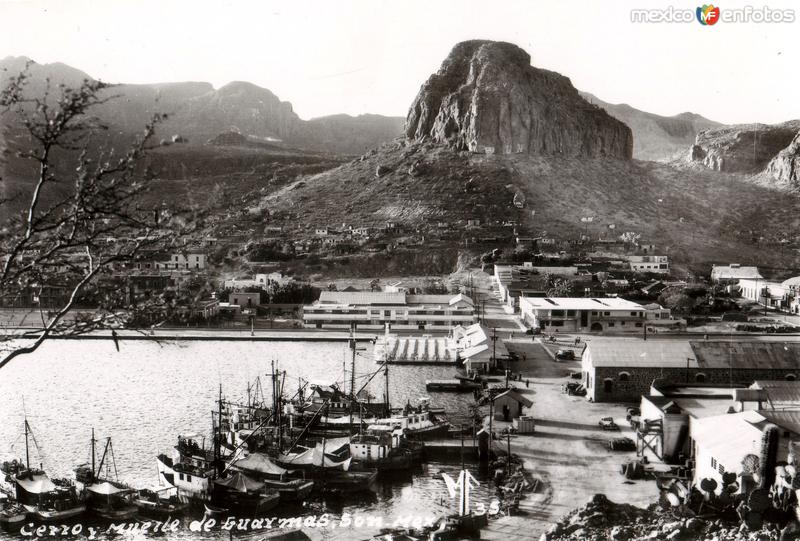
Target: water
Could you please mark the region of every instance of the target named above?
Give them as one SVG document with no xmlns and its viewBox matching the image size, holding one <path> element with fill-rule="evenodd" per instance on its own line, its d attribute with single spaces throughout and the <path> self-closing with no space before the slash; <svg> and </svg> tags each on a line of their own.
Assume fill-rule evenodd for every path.
<svg viewBox="0 0 800 541">
<path fill-rule="evenodd" d="M 178 434 L 209 434 L 220 382 L 226 399 L 237 400 L 246 397 L 247 384 L 260 376 L 267 396 L 271 361 L 287 373 L 285 386 L 288 397 L 294 393 L 301 379 L 322 382 L 345 382 L 344 368 L 349 386 L 350 352 L 345 342 L 181 341 L 160 344 L 148 341 L 121 341 L 119 352 L 111 340 L 54 340 L 44 343 L 35 353 L 19 357 L 0 372 L 0 456 L 9 452 L 24 458 L 23 418 L 26 414 L 36 440 L 31 442 L 31 462 L 40 462 L 52 477 L 70 477 L 75 466 L 90 461 L 90 436 L 93 427 L 101 449 L 106 437 L 112 437 L 118 478 L 138 488 L 157 484 L 155 455 L 172 449 Z M 352 501 L 316 499 L 303 509 L 285 510 L 285 514 L 349 513 L 382 518 L 387 523 L 399 516 L 421 516 L 455 510 L 438 471 L 458 472 L 459 465 L 428 464 L 414 477 L 379 484 L 374 494 Z M 391 366 L 390 371 L 390 400 L 398 406 L 426 395 L 424 380 L 452 377 L 453 366 Z M 369 342 L 356 358 L 357 389 L 377 368 Z M 434 405 L 461 412 L 472 396 L 430 393 Z M 373 527 L 356 530 L 332 530 L 327 537 L 337 539 L 366 539 L 377 530 Z M 378 374 L 367 388 L 380 401 L 384 392 L 383 374 Z M 473 501 L 489 501 L 492 493 L 484 480 L 474 494 Z M 179 532 L 161 537 L 183 539 L 197 536 L 182 527 Z"/>
</svg>

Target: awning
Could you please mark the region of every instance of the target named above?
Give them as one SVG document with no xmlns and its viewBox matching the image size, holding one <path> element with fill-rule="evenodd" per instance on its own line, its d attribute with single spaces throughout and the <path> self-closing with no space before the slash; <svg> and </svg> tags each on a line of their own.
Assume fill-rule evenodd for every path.
<svg viewBox="0 0 800 541">
<path fill-rule="evenodd" d="M 228 478 L 215 481 L 215 484 L 223 486 L 243 493 L 256 492 L 262 489 L 265 485 L 264 483 L 254 480 L 239 472 L 235 472 Z"/>
<path fill-rule="evenodd" d="M 288 470 L 274 463 L 269 456 L 262 453 L 253 453 L 248 456 L 234 461 L 230 465 L 236 468 L 275 476 L 283 476 Z"/>
<path fill-rule="evenodd" d="M 33 494 L 41 494 L 56 491 L 57 487 L 44 473 L 35 475 L 17 478 L 17 484 L 27 492 Z"/>
<path fill-rule="evenodd" d="M 95 483 L 88 486 L 87 490 L 93 493 L 101 495 L 112 495 L 117 494 L 123 492 L 130 491 L 131 489 L 120 488 L 106 481 L 107 482 Z"/>
</svg>

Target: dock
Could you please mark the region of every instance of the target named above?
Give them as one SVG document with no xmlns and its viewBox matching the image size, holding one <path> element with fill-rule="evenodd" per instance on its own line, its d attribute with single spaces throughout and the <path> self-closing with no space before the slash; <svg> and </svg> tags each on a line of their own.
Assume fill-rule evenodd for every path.
<svg viewBox="0 0 800 541">
<path fill-rule="evenodd" d="M 375 344 L 374 357 L 376 362 L 381 363 L 385 361 L 391 364 L 428 365 L 454 365 L 457 361 L 457 354 L 454 342 L 449 336 L 435 337 L 430 335 L 414 336 L 400 336 L 391 334 L 379 337 Z"/>
<path fill-rule="evenodd" d="M 479 458 L 479 446 L 478 441 L 471 436 L 465 436 L 462 448 L 462 440 L 453 438 L 432 440 L 424 442 L 424 455 L 426 460 L 432 459 L 437 460 L 460 460 L 462 452 L 466 460 L 474 460 Z"/>
<path fill-rule="evenodd" d="M 467 392 L 475 390 L 480 390 L 482 387 L 481 383 L 476 381 L 472 381 L 468 379 L 443 379 L 441 380 L 426 380 L 426 390 L 430 391 L 451 392 Z"/>
</svg>

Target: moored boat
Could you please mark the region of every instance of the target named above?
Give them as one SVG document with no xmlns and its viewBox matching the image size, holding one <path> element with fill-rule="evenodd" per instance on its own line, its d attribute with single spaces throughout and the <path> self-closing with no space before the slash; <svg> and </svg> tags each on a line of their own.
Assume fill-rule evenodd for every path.
<svg viewBox="0 0 800 541">
<path fill-rule="evenodd" d="M 312 491 L 314 487 L 314 481 L 304 477 L 301 472 L 284 468 L 275 463 L 269 456 L 263 453 L 252 453 L 247 456 L 233 460 L 229 463 L 231 468 L 236 471 L 240 471 L 253 478 L 265 484 L 266 487 L 278 491 L 283 502 L 298 502 L 306 498 Z"/>
<path fill-rule="evenodd" d="M 174 488 L 166 487 L 154 487 L 150 489 L 142 489 L 137 492 L 134 501 L 140 515 L 157 518 L 170 517 L 176 517 L 184 514 L 188 508 L 188 503 L 182 502 L 178 499 Z"/>
<path fill-rule="evenodd" d="M 105 519 L 114 520 L 124 520 L 133 518 L 139 510 L 133 501 L 137 491 L 116 479 L 103 478 L 100 474 L 104 465 L 108 466 L 113 462 L 113 468 L 116 473 L 116 467 L 111 438 L 107 438 L 102 457 L 99 464 L 95 465 L 96 449 L 94 431 L 92 429 L 91 446 L 92 465 L 86 464 L 78 466 L 75 471 L 76 484 L 90 512 Z M 105 462 L 108 457 L 109 462 Z"/>
<path fill-rule="evenodd" d="M 29 438 L 31 430 L 26 418 L 24 424 L 25 444 L 26 448 L 24 468 L 19 467 L 13 477 L 16 500 L 32 518 L 45 522 L 65 520 L 76 517 L 84 513 L 86 509 L 85 504 L 79 499 L 75 484 L 67 479 L 50 479 L 43 470 L 30 467 L 30 459 Z"/>
<path fill-rule="evenodd" d="M 8 497 L 4 497 L 4 494 L 0 494 L 0 528 L 6 529 L 10 529 L 20 525 L 28 518 L 28 511 L 20 504 L 14 500 Z"/>
</svg>

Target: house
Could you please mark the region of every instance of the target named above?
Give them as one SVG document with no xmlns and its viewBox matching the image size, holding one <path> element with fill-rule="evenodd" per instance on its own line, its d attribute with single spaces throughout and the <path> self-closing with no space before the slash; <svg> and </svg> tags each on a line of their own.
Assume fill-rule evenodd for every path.
<svg viewBox="0 0 800 541">
<path fill-rule="evenodd" d="M 760 280 L 764 280 L 757 267 L 751 266 L 744 266 L 732 263 L 728 265 L 713 265 L 710 275 L 712 282 L 725 285 L 738 283 L 741 279 Z"/>
<path fill-rule="evenodd" d="M 800 411 L 747 410 L 742 412 L 726 414 L 690 420 L 689 434 L 692 441 L 693 453 L 695 466 L 693 476 L 694 483 L 699 484 L 701 480 L 708 478 L 713 479 L 721 486 L 723 473 L 732 473 L 741 476 L 749 476 L 742 466 L 746 456 L 753 455 L 755 463 L 759 463 L 762 452 L 765 427 L 771 424 L 778 427 L 777 461 L 787 461 L 790 446 L 789 442 L 800 438 Z M 739 479 L 739 483 L 747 483 L 746 479 Z M 751 476 L 748 483 L 754 484 Z"/>
<path fill-rule="evenodd" d="M 658 255 L 631 255 L 627 257 L 631 270 L 635 272 L 646 273 L 669 274 L 669 261 L 668 256 Z"/>
<path fill-rule="evenodd" d="M 520 313 L 524 322 L 532 328 L 547 332 L 599 332 L 603 331 L 622 332 L 642 332 L 646 310 L 642 305 L 616 297 L 602 298 L 569 297 L 553 298 L 523 297 L 519 299 Z"/>
<path fill-rule="evenodd" d="M 486 373 L 491 369 L 496 368 L 498 359 L 507 359 L 509 354 L 503 342 L 495 332 L 490 332 L 487 327 L 477 323 L 466 327 L 459 326 L 454 329 L 452 335 L 457 356 L 464 366 L 468 374 Z"/>
<path fill-rule="evenodd" d="M 206 254 L 201 252 L 192 252 L 184 253 L 180 252 L 169 255 L 167 260 L 158 261 L 156 265 L 157 269 L 176 270 L 201 270 L 206 268 Z"/>
<path fill-rule="evenodd" d="M 782 282 L 770 281 L 759 279 L 739 279 L 738 284 L 740 293 L 742 297 L 767 307 L 792 313 L 798 313 L 798 296 L 800 296 L 800 277 L 794 277 Z"/>
<path fill-rule="evenodd" d="M 533 402 L 523 396 L 517 391 L 513 389 L 509 389 L 504 392 L 496 396 L 493 402 L 494 416 L 496 420 L 509 422 L 523 415 L 523 409 L 532 407 Z"/>
<path fill-rule="evenodd" d="M 383 329 L 387 322 L 393 330 L 435 330 L 446 331 L 458 325 L 471 325 L 475 319 L 475 308 L 472 299 L 462 294 L 454 295 L 413 295 L 402 292 L 351 292 L 323 291 L 318 301 L 303 307 L 303 319 L 305 328 L 331 328 L 348 329 L 354 325 L 358 328 L 367 329 Z"/>
<path fill-rule="evenodd" d="M 329 233 L 329 229 L 325 227 L 315 228 L 315 235 L 320 236 L 327 236 Z"/>
<path fill-rule="evenodd" d="M 742 341 L 675 340 L 655 339 L 641 340 L 596 338 L 587 343 L 581 358 L 584 385 L 589 400 L 600 402 L 615 401 L 639 401 L 657 379 L 665 383 L 747 385 L 759 380 L 797 380 L 800 369 L 797 360 L 800 356 L 800 342 L 780 342 L 760 340 Z"/>
<path fill-rule="evenodd" d="M 242 310 L 249 309 L 253 309 L 260 304 L 260 292 L 231 292 L 229 295 L 229 304 L 240 306 Z"/>
</svg>

